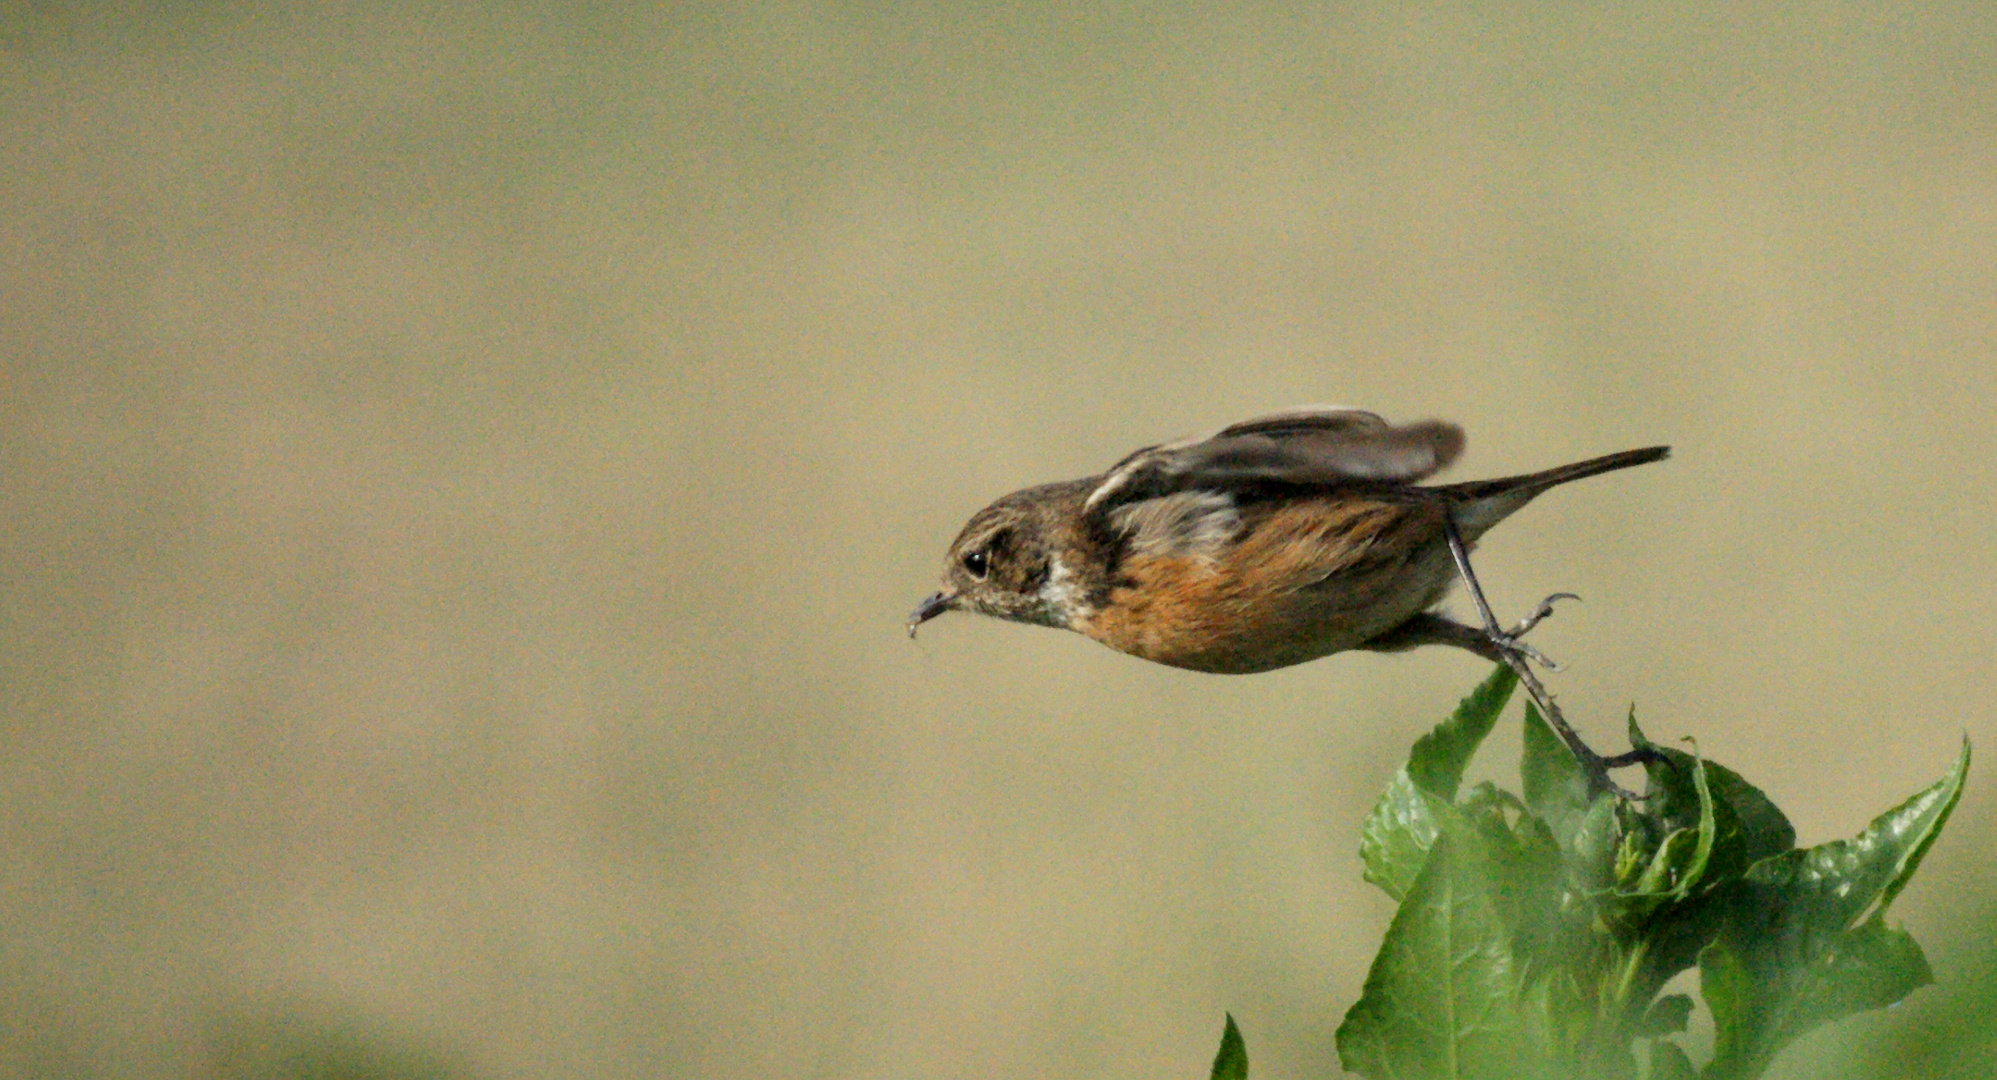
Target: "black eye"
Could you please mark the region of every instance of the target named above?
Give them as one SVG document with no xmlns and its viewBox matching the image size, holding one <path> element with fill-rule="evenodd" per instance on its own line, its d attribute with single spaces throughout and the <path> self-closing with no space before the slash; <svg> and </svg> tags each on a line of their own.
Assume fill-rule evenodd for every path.
<svg viewBox="0 0 1997 1080">
<path fill-rule="evenodd" d="M 965 568 L 973 577 L 981 580 L 986 577 L 989 569 L 988 554 L 982 550 L 974 550 L 963 556 L 962 561 Z"/>
</svg>

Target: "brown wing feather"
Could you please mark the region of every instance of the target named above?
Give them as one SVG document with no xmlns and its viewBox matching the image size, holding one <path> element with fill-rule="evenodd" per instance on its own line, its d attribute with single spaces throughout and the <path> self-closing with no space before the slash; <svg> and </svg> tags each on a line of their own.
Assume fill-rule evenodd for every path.
<svg viewBox="0 0 1997 1080">
<path fill-rule="evenodd" d="M 1461 453 L 1464 442 L 1460 427 L 1430 420 L 1394 428 L 1374 413 L 1350 409 L 1306 407 L 1256 417 L 1234 424 L 1209 438 L 1183 440 L 1137 451 L 1113 467 L 1086 501 L 1085 512 L 1099 513 L 1113 506 L 1189 490 L 1234 491 L 1261 486 L 1325 487 L 1356 481 L 1415 483 L 1449 464 Z"/>
</svg>

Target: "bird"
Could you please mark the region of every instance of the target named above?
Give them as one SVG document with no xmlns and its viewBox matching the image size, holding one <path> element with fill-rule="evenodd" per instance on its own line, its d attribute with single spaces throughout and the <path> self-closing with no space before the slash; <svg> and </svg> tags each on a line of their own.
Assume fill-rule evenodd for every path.
<svg viewBox="0 0 1997 1080">
<path fill-rule="evenodd" d="M 1369 410 L 1313 404 L 1256 416 L 1209 434 L 1136 449 L 1099 475 L 1012 491 L 971 516 L 947 551 L 940 589 L 920 602 L 907 619 L 908 634 L 945 612 L 960 611 L 1077 632 L 1117 651 L 1172 667 L 1225 675 L 1267 672 L 1350 650 L 1400 652 L 1431 644 L 1459 647 L 1494 661 L 1527 649 L 1516 638 L 1551 610 L 1551 598 L 1512 633 L 1499 632 L 1468 569 L 1467 553 L 1485 533 L 1554 486 L 1667 458 L 1668 445 L 1633 449 L 1518 476 L 1427 486 L 1420 483 L 1456 461 L 1466 445 L 1461 426 L 1437 419 L 1394 425 Z M 1437 610 L 1460 572 L 1487 615 L 1482 628 L 1454 621 Z"/>
</svg>

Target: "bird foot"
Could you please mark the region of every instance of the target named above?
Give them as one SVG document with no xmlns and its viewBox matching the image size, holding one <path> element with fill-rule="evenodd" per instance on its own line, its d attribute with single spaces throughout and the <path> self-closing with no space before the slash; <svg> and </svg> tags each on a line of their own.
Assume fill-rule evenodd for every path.
<svg viewBox="0 0 1997 1080">
<path fill-rule="evenodd" d="M 1521 637 L 1554 613 L 1556 601 L 1571 600 L 1578 602 L 1582 599 L 1576 594 L 1565 592 L 1558 592 L 1547 597 L 1538 604 L 1535 609 L 1510 630 L 1508 636 L 1515 639 Z"/>
<path fill-rule="evenodd" d="M 1525 618 L 1508 631 L 1493 629 L 1486 632 L 1496 648 L 1536 663 L 1549 672 L 1561 672 L 1564 666 L 1522 640 L 1525 635 L 1554 612 L 1556 601 L 1565 599 L 1580 600 L 1577 595 L 1570 593 L 1555 593 L 1542 600 Z"/>
</svg>

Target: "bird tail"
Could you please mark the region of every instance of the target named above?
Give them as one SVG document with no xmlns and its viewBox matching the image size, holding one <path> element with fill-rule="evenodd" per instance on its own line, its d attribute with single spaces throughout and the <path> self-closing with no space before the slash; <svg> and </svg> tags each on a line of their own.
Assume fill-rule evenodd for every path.
<svg viewBox="0 0 1997 1080">
<path fill-rule="evenodd" d="M 1547 489 L 1579 479 L 1661 460 L 1669 456 L 1670 446 L 1656 446 L 1629 450 L 1525 475 L 1440 486 L 1436 490 L 1446 493 L 1455 510 L 1458 526 L 1467 538 L 1473 539 L 1515 512 Z"/>
</svg>

